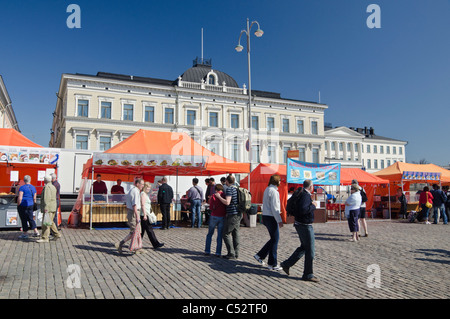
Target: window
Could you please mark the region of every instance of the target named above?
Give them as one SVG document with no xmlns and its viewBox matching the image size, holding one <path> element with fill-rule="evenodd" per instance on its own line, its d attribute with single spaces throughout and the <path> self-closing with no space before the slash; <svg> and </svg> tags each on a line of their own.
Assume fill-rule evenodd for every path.
<svg viewBox="0 0 450 319">
<path fill-rule="evenodd" d="M 384 169 L 385 168 L 384 163 L 385 163 L 384 160 L 381 160 L 381 169 Z"/>
<path fill-rule="evenodd" d="M 286 133 L 289 133 L 289 119 L 286 118 L 282 120 L 282 131 Z"/>
<path fill-rule="evenodd" d="M 352 144 L 350 143 L 348 143 L 347 146 L 347 152 L 351 152 L 351 148 Z"/>
<path fill-rule="evenodd" d="M 174 109 L 172 108 L 165 108 L 165 119 L 164 123 L 167 124 L 174 124 Z"/>
<path fill-rule="evenodd" d="M 210 151 L 216 154 L 221 155 L 219 154 L 220 152 L 220 143 L 216 141 L 211 141 L 209 145 L 209 147 Z"/>
<path fill-rule="evenodd" d="M 276 158 L 276 153 L 275 146 L 271 145 L 269 145 L 268 148 L 268 157 L 269 163 L 277 163 Z"/>
<path fill-rule="evenodd" d="M 354 144 L 354 150 L 357 154 L 359 151 L 359 144 Z"/>
<path fill-rule="evenodd" d="M 255 163 L 255 162 L 258 163 L 260 162 L 260 146 L 258 145 L 252 145 L 252 150 L 251 148 L 252 154 L 252 162 Z"/>
<path fill-rule="evenodd" d="M 209 126 L 212 127 L 218 127 L 218 113 L 216 112 L 210 112 L 209 115 Z"/>
<path fill-rule="evenodd" d="M 382 146 L 380 146 L 380 153 L 383 154 L 384 154 L 384 147 Z"/>
<path fill-rule="evenodd" d="M 88 150 L 88 135 L 76 135 L 76 149 Z"/>
<path fill-rule="evenodd" d="M 331 150 L 334 151 L 336 150 L 336 143 L 335 142 L 331 142 Z"/>
<path fill-rule="evenodd" d="M 312 121 L 311 124 L 311 134 L 316 135 L 318 135 L 318 125 L 317 121 Z"/>
<path fill-rule="evenodd" d="M 236 140 L 235 140 L 232 145 L 231 155 L 231 159 L 235 161 L 240 161 L 240 156 L 239 145 Z"/>
<path fill-rule="evenodd" d="M 341 143 L 343 142 L 339 143 L 339 151 L 343 151 L 343 143 Z"/>
<path fill-rule="evenodd" d="M 304 134 L 304 121 L 302 120 L 297 120 L 297 133 L 300 134 Z"/>
<path fill-rule="evenodd" d="M 393 150 L 393 154 L 396 154 L 396 147 L 394 145 Z"/>
<path fill-rule="evenodd" d="M 367 145 L 367 153 L 370 153 L 371 152 L 370 147 L 370 145 Z"/>
<path fill-rule="evenodd" d="M 101 118 L 106 119 L 111 119 L 111 102 L 102 101 L 101 104 Z"/>
<path fill-rule="evenodd" d="M 390 154 L 390 146 L 386 146 L 386 153 L 389 154 Z"/>
<path fill-rule="evenodd" d="M 100 150 L 103 151 L 108 150 L 111 146 L 111 137 L 105 136 L 100 136 L 99 147 Z"/>
<path fill-rule="evenodd" d="M 290 146 L 284 146 L 283 149 L 283 163 L 287 163 L 287 154 L 290 149 Z"/>
<path fill-rule="evenodd" d="M 274 131 L 275 126 L 274 122 L 274 118 L 272 117 L 268 117 L 267 120 L 267 130 L 270 131 Z"/>
<path fill-rule="evenodd" d="M 238 127 L 239 129 L 239 115 L 237 114 L 231 114 L 231 128 L 237 129 Z"/>
<path fill-rule="evenodd" d="M 374 169 L 378 169 L 378 161 L 376 158 L 374 161 Z"/>
<path fill-rule="evenodd" d="M 88 117 L 89 100 L 78 100 L 78 116 L 83 117 Z"/>
<path fill-rule="evenodd" d="M 154 107 L 152 106 L 145 106 L 145 122 L 149 122 L 154 123 Z"/>
<path fill-rule="evenodd" d="M 391 160 L 387 160 L 387 166 L 389 167 L 391 164 Z"/>
<path fill-rule="evenodd" d="M 214 75 L 210 74 L 208 77 L 208 84 L 213 85 L 217 84 L 215 83 L 215 79 Z"/>
<path fill-rule="evenodd" d="M 402 155 L 403 153 L 403 148 L 401 147 L 399 147 L 399 154 Z"/>
<path fill-rule="evenodd" d="M 371 160 L 369 159 L 367 159 L 367 168 L 370 169 L 371 169 Z"/>
<path fill-rule="evenodd" d="M 133 121 L 133 105 L 131 104 L 124 104 L 123 107 L 123 120 Z"/>
<path fill-rule="evenodd" d="M 187 110 L 187 117 L 186 124 L 189 125 L 195 125 L 196 119 L 196 111 L 192 110 Z"/>
<path fill-rule="evenodd" d="M 305 149 L 306 148 L 302 147 L 300 148 L 299 149 L 299 159 L 300 161 L 304 161 L 305 163 L 306 159 Z"/>
<path fill-rule="evenodd" d="M 319 163 L 319 149 L 317 148 L 313 148 L 312 153 L 312 159 L 313 163 Z"/>
<path fill-rule="evenodd" d="M 252 116 L 252 129 L 253 129 L 257 131 L 259 130 L 259 117 L 257 116 Z"/>
<path fill-rule="evenodd" d="M 373 153 L 377 153 L 377 145 L 374 145 L 373 148 Z"/>
</svg>

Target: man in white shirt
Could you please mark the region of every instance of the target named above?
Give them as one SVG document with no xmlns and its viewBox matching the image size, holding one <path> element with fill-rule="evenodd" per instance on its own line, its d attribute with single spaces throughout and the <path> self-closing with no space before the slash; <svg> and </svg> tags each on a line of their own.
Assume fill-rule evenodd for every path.
<svg viewBox="0 0 450 319">
<path fill-rule="evenodd" d="M 122 248 L 125 243 L 132 238 L 133 233 L 140 222 L 141 198 L 140 193 L 144 185 L 144 180 L 140 178 L 136 178 L 133 186 L 126 195 L 126 199 L 127 213 L 128 224 L 130 228 L 130 233 L 120 242 L 115 244 L 115 246 L 118 250 L 119 253 L 122 253 Z"/>
</svg>

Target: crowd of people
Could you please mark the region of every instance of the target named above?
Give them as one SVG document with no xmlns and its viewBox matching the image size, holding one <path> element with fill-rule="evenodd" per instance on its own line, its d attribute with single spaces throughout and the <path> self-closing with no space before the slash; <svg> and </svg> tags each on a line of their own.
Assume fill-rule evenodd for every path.
<svg viewBox="0 0 450 319">
<path fill-rule="evenodd" d="M 183 212 L 189 210 L 192 228 L 200 228 L 203 222 L 201 210 L 202 204 L 207 204 L 206 224 L 208 224 L 208 231 L 206 236 L 204 254 L 231 259 L 238 259 L 240 251 L 240 227 L 244 212 L 238 206 L 238 186 L 234 176 L 230 175 L 222 178 L 217 185 L 213 177 L 205 179 L 206 189 L 205 193 L 197 178 L 192 178 L 192 185 L 181 200 Z M 313 262 L 315 254 L 315 239 L 313 225 L 315 211 L 317 204 L 312 198 L 314 187 L 312 180 L 305 180 L 302 186 L 294 193 L 296 204 L 293 215 L 295 218 L 294 225 L 301 244 L 284 262 L 278 263 L 277 249 L 280 238 L 279 230 L 283 225 L 280 200 L 278 189 L 281 179 L 279 175 L 270 176 L 268 185 L 263 194 L 262 221 L 268 232 L 270 238 L 253 257 L 257 262 L 271 270 L 282 271 L 289 275 L 289 269 L 293 266 L 304 256 L 303 280 L 315 282 L 319 281 L 313 271 Z M 111 189 L 112 194 L 125 194 L 129 233 L 119 242 L 114 245 L 120 254 L 125 244 L 130 241 L 129 250 L 137 254 L 144 252 L 142 242 L 146 232 L 152 245 L 156 249 L 163 247 L 164 243 L 159 242 L 153 229 L 157 219 L 153 211 L 149 194 L 153 185 L 140 178 L 136 178 L 132 187 L 125 193 L 120 180 Z M 18 190 L 18 210 L 22 223 L 22 234 L 19 238 L 23 239 L 28 238 L 28 230 L 32 230 L 35 237 L 41 237 L 37 242 L 44 243 L 51 239 L 56 240 L 61 237 L 56 216 L 60 205 L 59 194 L 59 184 L 56 179 L 56 174 L 44 178 L 45 185 L 41 194 L 41 204 L 42 220 L 52 220 L 42 224 L 42 234 L 39 234 L 32 214 L 36 209 L 36 188 L 32 185 L 30 176 L 25 176 L 24 181 Z M 366 220 L 366 208 L 367 196 L 364 189 L 359 185 L 357 180 L 352 180 L 350 195 L 345 203 L 345 215 L 351 235 L 350 241 L 357 242 L 361 240 L 361 227 L 364 231 L 363 237 L 369 236 Z M 425 224 L 430 224 L 429 218 L 432 211 L 436 225 L 442 216 L 444 224 L 448 224 L 448 218 L 450 199 L 449 186 L 442 189 L 435 183 L 432 190 L 427 186 L 420 192 L 419 203 Z M 173 189 L 167 182 L 167 178 L 163 177 L 159 182 L 157 201 L 162 215 L 161 230 L 170 229 L 170 207 L 174 197 Z M 397 192 L 397 199 L 400 204 L 400 213 L 405 218 L 407 213 L 407 199 L 400 187 Z M 101 175 L 97 175 L 97 179 L 93 184 L 93 194 L 107 194 L 106 184 L 101 180 Z M 212 239 L 217 229 L 215 253 L 211 252 Z M 226 254 L 222 255 L 223 242 L 226 248 Z"/>
</svg>

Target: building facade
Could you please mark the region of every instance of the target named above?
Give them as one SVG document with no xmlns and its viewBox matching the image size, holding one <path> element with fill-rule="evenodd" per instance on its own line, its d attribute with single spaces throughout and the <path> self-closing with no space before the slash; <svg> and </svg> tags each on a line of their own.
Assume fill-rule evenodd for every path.
<svg viewBox="0 0 450 319">
<path fill-rule="evenodd" d="M 6 88 L 5 84 L 1 75 L 0 76 L 0 128 L 12 128 L 20 132 L 18 124 L 14 111 L 12 107 L 12 103 Z"/>
<path fill-rule="evenodd" d="M 217 154 L 236 161 L 248 162 L 249 157 L 246 147 L 249 129 L 248 102 L 248 91 L 245 84 L 240 88 L 235 80 L 226 73 L 213 69 L 210 61 L 200 61 L 196 59 L 193 65 L 175 80 L 168 80 L 100 72 L 95 75 L 73 74 L 62 74 L 49 145 L 51 147 L 96 151 L 104 151 L 120 142 L 140 129 L 185 132 L 199 143 Z M 253 168 L 258 163 L 285 163 L 288 150 L 299 149 L 300 159 L 310 162 L 324 162 L 324 111 L 329 107 L 325 104 L 282 98 L 279 93 L 252 90 L 251 121 L 252 158 Z"/>
<path fill-rule="evenodd" d="M 334 162 L 340 162 L 343 167 L 353 167 L 362 168 L 371 173 L 378 171 L 387 167 L 398 161 L 402 162 L 406 162 L 406 148 L 407 142 L 377 135 L 374 132 L 374 128 L 355 128 L 339 127 L 333 128 L 327 124 L 325 127 L 325 163 Z"/>
</svg>

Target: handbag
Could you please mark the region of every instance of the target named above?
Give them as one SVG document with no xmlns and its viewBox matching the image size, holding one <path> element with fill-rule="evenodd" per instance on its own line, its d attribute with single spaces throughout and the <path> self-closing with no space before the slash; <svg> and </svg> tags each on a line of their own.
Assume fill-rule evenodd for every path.
<svg viewBox="0 0 450 319">
<path fill-rule="evenodd" d="M 157 218 L 155 214 L 154 215 L 153 211 L 152 211 L 148 214 L 147 215 L 149 219 L 150 224 L 155 224 L 157 222 Z"/>
<path fill-rule="evenodd" d="M 426 194 L 426 201 L 425 206 L 428 208 L 432 208 L 432 204 L 428 201 L 428 191 Z"/>
<path fill-rule="evenodd" d="M 44 213 L 44 215 L 43 222 L 42 222 L 44 226 L 50 227 L 52 225 L 53 221 L 50 217 L 50 214 L 46 213 Z"/>
</svg>

